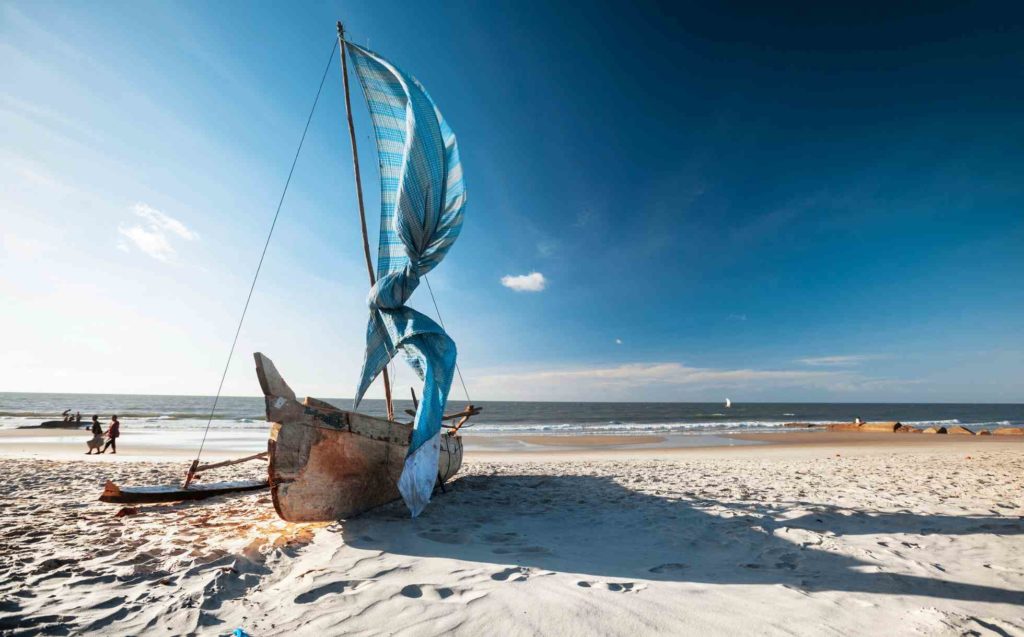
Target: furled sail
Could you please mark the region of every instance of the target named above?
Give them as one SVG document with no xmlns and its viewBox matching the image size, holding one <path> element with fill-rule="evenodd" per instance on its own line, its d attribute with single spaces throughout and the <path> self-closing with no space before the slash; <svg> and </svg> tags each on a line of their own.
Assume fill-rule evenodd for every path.
<svg viewBox="0 0 1024 637">
<path fill-rule="evenodd" d="M 436 322 L 405 305 L 422 277 L 434 268 L 444 257 L 461 230 L 466 197 L 456 138 L 422 85 L 381 56 L 346 41 L 364 93 L 374 127 L 379 160 L 381 187 L 381 214 L 376 283 L 367 297 L 370 308 L 365 359 L 355 401 L 357 407 L 366 390 L 399 350 L 425 384 L 415 419 L 412 439 L 398 488 L 413 517 L 419 514 L 428 503 L 436 480 L 440 447 L 441 421 L 452 381 L 456 357 L 456 345 Z"/>
</svg>

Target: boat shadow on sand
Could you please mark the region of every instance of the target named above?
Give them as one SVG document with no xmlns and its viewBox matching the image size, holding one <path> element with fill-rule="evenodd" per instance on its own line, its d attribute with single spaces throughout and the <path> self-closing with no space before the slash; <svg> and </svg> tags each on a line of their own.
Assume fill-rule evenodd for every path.
<svg viewBox="0 0 1024 637">
<path fill-rule="evenodd" d="M 623 580 L 615 583 L 579 581 L 580 586 L 630 587 L 633 579 L 702 583 L 780 585 L 807 592 L 830 591 L 863 592 L 1019 604 L 1024 603 L 1024 592 L 995 586 L 956 582 L 956 574 L 947 574 L 931 553 L 920 546 L 967 534 L 1023 535 L 1024 525 L 1019 518 L 996 516 L 952 516 L 865 512 L 806 502 L 765 503 L 725 502 L 697 497 L 684 499 L 636 492 L 602 476 L 497 475 L 464 477 L 456 481 L 414 521 L 398 502 L 333 527 L 350 546 L 402 555 L 448 558 L 512 566 L 491 576 L 498 580 L 514 578 L 521 568 L 532 568 Z M 873 556 L 901 565 L 904 573 L 884 572 Z M 860 559 L 833 551 L 838 545 L 865 558 Z"/>
</svg>

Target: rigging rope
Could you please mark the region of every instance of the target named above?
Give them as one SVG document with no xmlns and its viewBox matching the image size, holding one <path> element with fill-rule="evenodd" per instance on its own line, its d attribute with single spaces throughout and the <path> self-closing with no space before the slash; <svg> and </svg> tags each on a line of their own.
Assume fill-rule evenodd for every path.
<svg viewBox="0 0 1024 637">
<path fill-rule="evenodd" d="M 337 39 L 332 38 L 334 42 L 313 103 L 304 128 L 268 233 L 233 339 L 210 414 L 196 458 L 197 463 L 204 447 L 211 424 L 216 411 L 229 367 L 254 290 L 259 275 L 292 177 L 305 139 L 328 73 L 334 58 L 338 45 Z"/>
<path fill-rule="evenodd" d="M 443 330 L 447 331 L 447 330 L 440 312 L 428 277 L 424 275 L 423 279 L 426 283 L 430 295 L 440 324 Z M 457 361 L 456 359 L 455 367 L 461 384 L 465 393 L 467 403 L 472 403 L 468 390 Z"/>
</svg>

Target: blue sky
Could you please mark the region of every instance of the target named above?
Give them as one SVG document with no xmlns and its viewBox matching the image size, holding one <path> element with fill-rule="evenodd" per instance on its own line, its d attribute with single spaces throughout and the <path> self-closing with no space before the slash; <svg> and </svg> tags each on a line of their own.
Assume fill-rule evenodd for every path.
<svg viewBox="0 0 1024 637">
<path fill-rule="evenodd" d="M 675 7 L 538 3 L 309 3 L 0 3 L 0 185 L 1 390 L 211 394 L 340 17 L 354 40 L 382 53 L 426 85 L 458 136 L 470 196 L 464 234 L 431 279 L 471 391 L 476 399 L 607 400 L 1024 401 L 1024 136 L 1021 43 L 1024 15 L 1005 6 L 948 8 L 937 2 L 916 15 L 886 6 L 769 9 L 741 4 Z M 336 59 L 281 215 L 226 387 L 228 394 L 258 394 L 249 352 L 269 354 L 299 394 L 351 396 L 362 357 L 366 288 Z M 358 92 L 354 97 L 371 222 L 377 201 L 369 125 Z M 419 290 L 412 305 L 433 313 L 426 290 Z M 413 375 L 399 368 L 402 396 Z"/>
</svg>

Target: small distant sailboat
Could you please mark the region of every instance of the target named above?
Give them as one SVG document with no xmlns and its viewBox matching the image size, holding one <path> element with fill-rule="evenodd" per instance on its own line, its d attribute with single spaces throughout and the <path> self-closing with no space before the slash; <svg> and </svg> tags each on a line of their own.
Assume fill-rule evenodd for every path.
<svg viewBox="0 0 1024 637">
<path fill-rule="evenodd" d="M 730 408 L 732 405 L 731 399 L 727 398 L 726 397 L 724 405 L 726 408 Z"/>
</svg>

